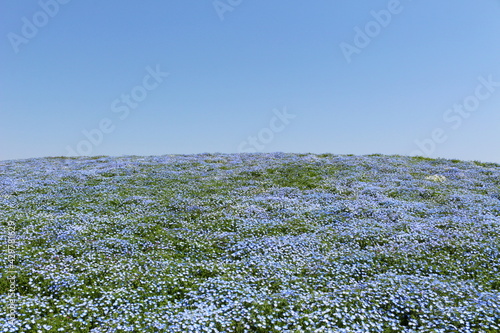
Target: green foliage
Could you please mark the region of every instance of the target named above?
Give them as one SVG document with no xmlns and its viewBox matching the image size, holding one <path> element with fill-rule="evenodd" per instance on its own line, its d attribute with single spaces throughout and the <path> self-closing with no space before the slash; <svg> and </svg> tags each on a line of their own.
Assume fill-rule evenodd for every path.
<svg viewBox="0 0 500 333">
<path fill-rule="evenodd" d="M 295 187 L 304 190 L 313 189 L 319 186 L 320 183 L 323 178 L 321 172 L 318 168 L 311 165 L 293 164 L 289 164 L 279 168 L 266 170 L 267 172 L 267 176 L 271 178 L 275 185 L 282 187 Z"/>
</svg>

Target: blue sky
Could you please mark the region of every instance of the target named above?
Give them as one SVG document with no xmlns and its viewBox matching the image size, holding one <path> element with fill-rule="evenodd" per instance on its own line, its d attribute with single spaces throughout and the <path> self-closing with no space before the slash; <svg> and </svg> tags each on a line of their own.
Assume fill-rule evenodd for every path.
<svg viewBox="0 0 500 333">
<path fill-rule="evenodd" d="M 440 2 L 425 0 L 291 2 L 254 0 L 147 1 L 1 0 L 0 5 L 0 122 L 0 160 L 48 156 L 91 155 L 151 155 L 214 152 L 303 152 L 345 154 L 401 154 L 500 162 L 498 146 L 500 139 L 500 0 Z"/>
</svg>

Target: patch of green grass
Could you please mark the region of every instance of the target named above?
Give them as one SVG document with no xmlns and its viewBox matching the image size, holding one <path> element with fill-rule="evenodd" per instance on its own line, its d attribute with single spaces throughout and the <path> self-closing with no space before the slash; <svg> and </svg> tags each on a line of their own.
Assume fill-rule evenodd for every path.
<svg viewBox="0 0 500 333">
<path fill-rule="evenodd" d="M 282 187 L 295 187 L 304 190 L 317 188 L 323 178 L 318 168 L 310 165 L 302 164 L 289 164 L 282 167 L 274 169 L 268 169 L 267 174 L 276 185 Z"/>
<path fill-rule="evenodd" d="M 496 168 L 500 167 L 500 164 L 488 162 L 474 161 L 473 162 L 474 164 L 481 167 L 490 168 Z"/>
</svg>

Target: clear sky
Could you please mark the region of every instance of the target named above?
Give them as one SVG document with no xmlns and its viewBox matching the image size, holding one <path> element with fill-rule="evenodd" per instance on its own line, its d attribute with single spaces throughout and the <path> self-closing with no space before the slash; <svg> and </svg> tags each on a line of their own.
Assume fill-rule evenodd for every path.
<svg viewBox="0 0 500 333">
<path fill-rule="evenodd" d="M 500 0 L 414 1 L 288 1 L 240 0 L 156 1 L 0 0 L 0 160 L 48 156 L 91 155 L 151 155 L 214 152 L 301 152 L 345 154 L 401 154 L 500 162 Z"/>
</svg>

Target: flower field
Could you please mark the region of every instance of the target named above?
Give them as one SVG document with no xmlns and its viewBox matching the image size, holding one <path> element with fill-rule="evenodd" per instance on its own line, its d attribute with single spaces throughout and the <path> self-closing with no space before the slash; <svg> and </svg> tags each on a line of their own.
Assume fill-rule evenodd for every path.
<svg viewBox="0 0 500 333">
<path fill-rule="evenodd" d="M 75 158 L 46 158 L 0 162 L 0 221 L 4 230 L 13 223 L 15 231 L 15 273 L 8 273 L 7 233 L 2 234 L 0 265 L 0 332 L 409 332 L 500 332 L 500 168 L 499 164 L 413 157 L 375 155 L 279 154 L 217 154 Z M 15 302 L 15 320 L 7 320 L 10 302 Z M 15 274 L 15 293 L 9 292 L 9 274 Z"/>
</svg>

